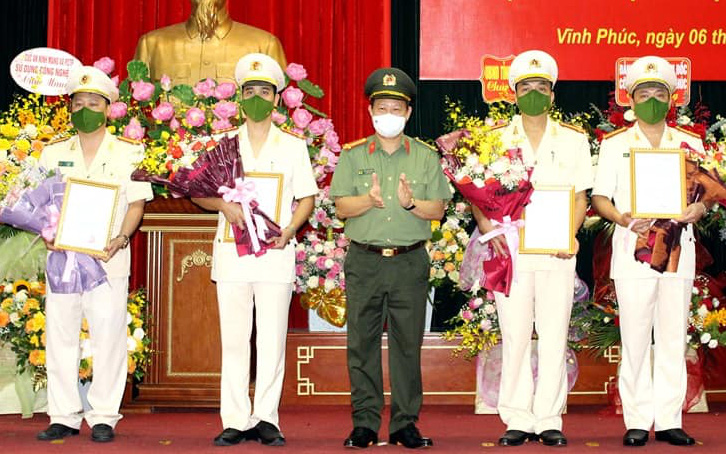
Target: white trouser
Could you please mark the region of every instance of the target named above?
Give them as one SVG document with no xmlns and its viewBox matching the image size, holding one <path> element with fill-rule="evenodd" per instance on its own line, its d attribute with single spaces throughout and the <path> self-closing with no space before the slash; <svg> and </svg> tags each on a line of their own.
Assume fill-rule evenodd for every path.
<svg viewBox="0 0 726 454">
<path fill-rule="evenodd" d="M 574 270 L 561 270 L 518 271 L 518 281 L 512 285 L 509 297 L 495 292 L 496 304 L 502 336 L 502 366 L 499 399 L 497 409 L 508 430 L 540 433 L 546 430 L 562 430 L 561 414 L 566 403 L 567 386 L 565 356 L 574 288 Z M 538 336 L 538 375 L 536 387 L 533 378 L 531 362 L 532 332 L 533 322 Z"/>
<path fill-rule="evenodd" d="M 223 427 L 245 430 L 254 426 L 260 421 L 265 421 L 279 427 L 278 409 L 282 391 L 285 367 L 285 353 L 288 317 L 292 287 L 292 283 L 252 283 L 218 282 L 217 286 L 222 344 L 221 405 L 220 411 Z M 252 330 L 253 308 L 255 309 L 257 354 L 255 392 L 253 414 L 249 396 L 250 364 L 250 339 Z"/>
<path fill-rule="evenodd" d="M 677 278 L 646 278 L 642 279 L 616 279 L 615 284 L 619 308 L 622 349 L 622 358 L 619 377 L 619 390 L 622 402 L 624 421 L 627 429 L 649 430 L 655 423 L 655 430 L 664 430 L 681 427 L 681 414 L 687 386 L 687 378 L 685 358 L 688 317 L 693 280 Z M 651 331 L 655 341 L 653 350 L 654 364 L 650 364 Z"/>
<path fill-rule="evenodd" d="M 84 417 L 91 428 L 97 424 L 107 424 L 114 428 L 121 416 L 119 410 L 125 387 L 128 368 L 127 351 L 127 313 L 128 277 L 114 278 L 90 291 L 82 294 L 54 294 L 48 285 L 46 299 L 46 358 L 48 382 L 48 413 L 52 422 L 79 429 Z M 79 389 L 80 336 L 81 324 L 84 316 L 88 323 L 93 364 L 93 378 L 88 393 L 88 401 L 92 409 L 84 415 Z"/>
</svg>

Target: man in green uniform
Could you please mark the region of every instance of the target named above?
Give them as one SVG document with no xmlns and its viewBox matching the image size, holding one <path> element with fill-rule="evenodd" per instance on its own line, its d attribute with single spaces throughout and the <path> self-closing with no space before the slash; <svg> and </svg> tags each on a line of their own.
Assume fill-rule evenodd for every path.
<svg viewBox="0 0 726 454">
<path fill-rule="evenodd" d="M 391 418 L 389 426 L 389 443 L 414 448 L 432 446 L 432 440 L 421 436 L 415 425 L 422 402 L 420 354 L 423 337 L 430 262 L 424 244 L 431 236 L 430 220 L 440 220 L 444 214 L 445 201 L 451 198 L 451 192 L 435 151 L 427 145 L 404 135 L 403 130 L 412 110 L 410 105 L 415 95 L 415 85 L 408 75 L 396 68 L 383 68 L 372 72 L 365 85 L 365 94 L 370 100 L 369 111 L 376 134 L 345 146 L 334 174 L 330 192 L 336 203 L 337 217 L 346 220 L 345 233 L 352 240 L 345 262 L 348 321 L 348 367 L 351 384 L 353 430 L 344 443 L 345 447 L 364 448 L 377 443 L 384 400 L 381 361 L 381 337 L 385 322 L 388 328 L 389 364 L 391 383 Z"/>
</svg>

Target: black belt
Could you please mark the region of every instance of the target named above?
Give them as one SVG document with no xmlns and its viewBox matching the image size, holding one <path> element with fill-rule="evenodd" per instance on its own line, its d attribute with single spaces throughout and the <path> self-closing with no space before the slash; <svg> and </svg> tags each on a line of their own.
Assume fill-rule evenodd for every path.
<svg viewBox="0 0 726 454">
<path fill-rule="evenodd" d="M 395 256 L 399 254 L 406 253 L 419 248 L 425 245 L 427 241 L 423 240 L 408 246 L 393 246 L 389 247 L 366 244 L 361 243 L 351 240 L 351 243 L 355 245 L 360 248 L 373 252 L 378 253 L 385 257 L 391 257 Z"/>
</svg>

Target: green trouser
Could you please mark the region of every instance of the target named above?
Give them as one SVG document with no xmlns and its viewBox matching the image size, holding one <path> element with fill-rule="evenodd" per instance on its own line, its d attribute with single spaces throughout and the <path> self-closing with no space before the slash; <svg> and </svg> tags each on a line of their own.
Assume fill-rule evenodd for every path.
<svg viewBox="0 0 726 454">
<path fill-rule="evenodd" d="M 381 424 L 381 413 L 384 403 L 381 357 L 381 339 L 384 323 L 387 322 L 391 389 L 391 418 L 389 426 L 390 434 L 417 420 L 422 403 L 421 356 L 425 318 L 430 263 L 428 253 L 424 247 L 392 257 L 384 257 L 380 254 L 350 245 L 345 261 L 346 292 L 347 302 L 347 360 L 351 385 L 352 417 L 354 427 L 365 427 L 378 432 Z"/>
</svg>

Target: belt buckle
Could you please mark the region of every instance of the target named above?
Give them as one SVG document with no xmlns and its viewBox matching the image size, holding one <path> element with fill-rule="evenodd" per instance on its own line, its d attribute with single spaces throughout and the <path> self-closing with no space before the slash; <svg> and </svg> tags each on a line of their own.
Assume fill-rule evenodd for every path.
<svg viewBox="0 0 726 454">
<path fill-rule="evenodd" d="M 381 255 L 384 257 L 391 257 L 395 256 L 396 249 L 394 248 L 385 248 L 381 249 Z"/>
</svg>

